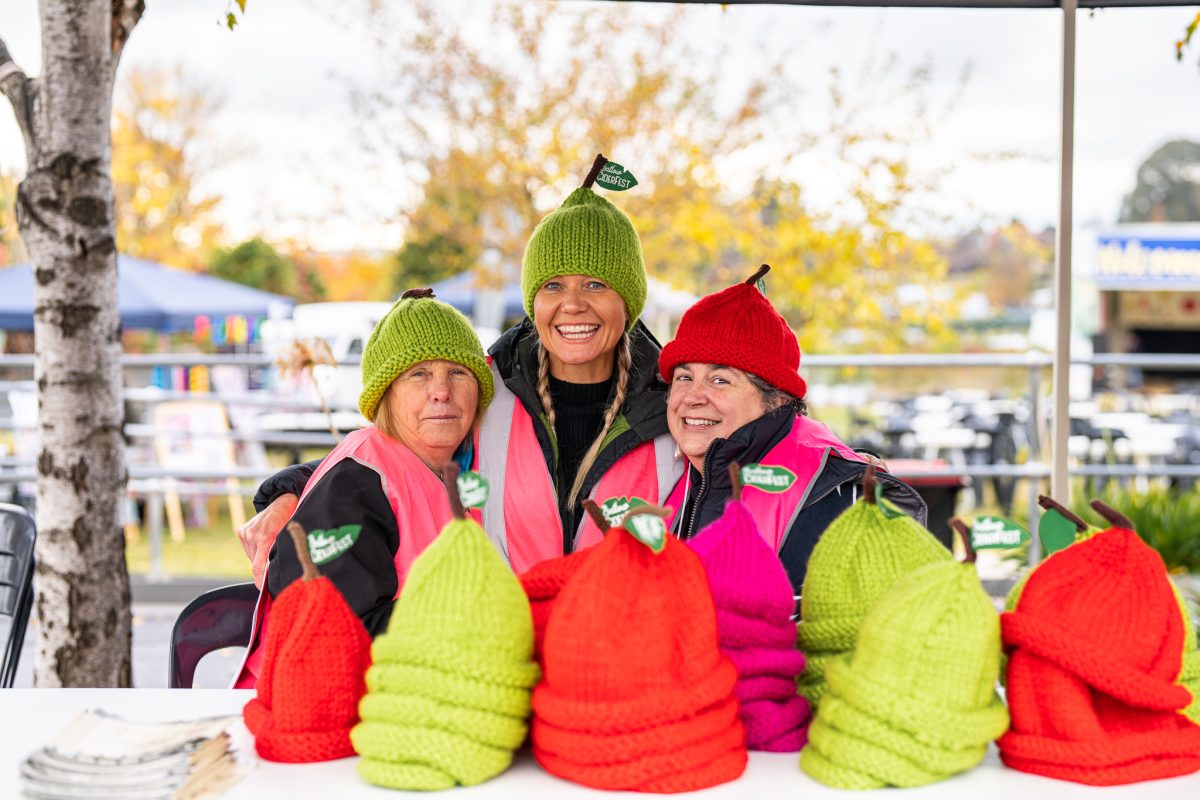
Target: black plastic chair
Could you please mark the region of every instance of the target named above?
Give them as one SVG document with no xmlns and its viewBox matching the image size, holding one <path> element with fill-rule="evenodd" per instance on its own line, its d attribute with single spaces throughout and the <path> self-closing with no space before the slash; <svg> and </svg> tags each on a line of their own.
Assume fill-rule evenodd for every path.
<svg viewBox="0 0 1200 800">
<path fill-rule="evenodd" d="M 33 518 L 25 508 L 0 502 L 0 615 L 10 616 L 11 621 L 0 667 L 0 687 L 7 688 L 13 686 L 33 602 L 34 549 L 36 538 L 36 525 Z"/>
<path fill-rule="evenodd" d="M 259 592 L 253 583 L 247 582 L 213 589 L 197 597 L 182 610 L 172 630 L 168 679 L 169 688 L 191 688 L 198 663 L 208 653 L 228 647 L 248 646 L 253 622 L 254 611 Z"/>
</svg>

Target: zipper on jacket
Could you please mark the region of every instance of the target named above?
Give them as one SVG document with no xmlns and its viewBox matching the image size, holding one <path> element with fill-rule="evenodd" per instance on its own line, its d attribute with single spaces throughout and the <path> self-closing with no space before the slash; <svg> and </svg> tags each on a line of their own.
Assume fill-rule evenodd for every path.
<svg viewBox="0 0 1200 800">
<path fill-rule="evenodd" d="M 684 536 L 682 537 L 684 541 L 689 540 L 693 534 L 693 529 L 700 506 L 700 504 L 707 487 L 711 464 L 711 455 L 719 439 L 714 439 L 706 449 L 705 458 L 705 467 L 701 474 L 701 483 L 695 499 L 693 503 L 692 511 L 689 517 L 688 523 L 683 532 Z"/>
</svg>

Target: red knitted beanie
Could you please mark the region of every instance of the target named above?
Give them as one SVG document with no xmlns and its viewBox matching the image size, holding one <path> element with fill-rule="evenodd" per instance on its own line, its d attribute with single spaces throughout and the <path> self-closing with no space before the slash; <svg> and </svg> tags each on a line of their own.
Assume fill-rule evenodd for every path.
<svg viewBox="0 0 1200 800">
<path fill-rule="evenodd" d="M 574 575 L 585 556 L 591 552 L 591 547 L 561 557 L 549 559 L 539 563 L 518 577 L 530 603 L 534 632 L 534 658 L 540 665 L 542 661 L 542 648 L 546 628 L 554 602 L 569 578 Z"/>
<path fill-rule="evenodd" d="M 803 398 L 807 390 L 806 383 L 798 373 L 801 355 L 797 339 L 787 322 L 774 308 L 763 293 L 754 286 L 742 283 L 702 298 L 683 315 L 674 340 L 663 348 L 659 361 L 660 375 L 670 384 L 674 367 L 684 363 L 706 363 L 735 367 L 755 375 L 796 398 Z"/>
<path fill-rule="evenodd" d="M 559 594 L 551 612 L 543 647 L 544 679 L 534 690 L 533 753 L 550 773 L 594 788 L 659 792 L 691 791 L 732 780 L 743 774 L 747 757 L 734 689 L 738 672 L 719 651 L 715 613 L 703 565 L 683 543 L 667 535 L 664 550 L 657 554 L 618 528 L 592 549 Z"/>
<path fill-rule="evenodd" d="M 244 708 L 244 721 L 256 738 L 256 751 L 266 760 L 284 762 L 310 762 L 336 759 L 355 755 L 348 732 L 359 721 L 358 704 L 365 692 L 365 673 L 370 664 L 370 638 L 363 625 L 328 578 L 321 577 L 311 580 L 297 580 L 286 588 L 272 605 L 261 673 L 257 682 L 257 695 Z"/>
<path fill-rule="evenodd" d="M 1002 615 L 1003 642 L 1010 651 L 1006 686 L 1013 727 L 998 742 L 1004 763 L 1019 770 L 1095 785 L 1121 784 L 1191 773 L 1200 769 L 1200 728 L 1179 712 L 1191 702 L 1190 692 L 1175 682 L 1181 671 L 1184 636 L 1183 622 L 1162 559 L 1130 530 L 1114 527 L 1058 553 L 1032 573 L 1015 610 Z"/>
</svg>

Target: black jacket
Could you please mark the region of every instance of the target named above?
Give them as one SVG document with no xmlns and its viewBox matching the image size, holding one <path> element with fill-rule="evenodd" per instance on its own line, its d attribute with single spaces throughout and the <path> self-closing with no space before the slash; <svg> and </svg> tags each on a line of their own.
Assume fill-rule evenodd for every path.
<svg viewBox="0 0 1200 800">
<path fill-rule="evenodd" d="M 718 438 L 710 444 L 705 456 L 703 476 L 690 465 L 691 489 L 682 515 L 683 528 L 679 530 L 680 538 L 687 539 L 721 516 L 732 489 L 727 467 L 734 461 L 742 465 L 760 462 L 791 430 L 794 413 L 790 408 L 780 408 L 742 426 L 727 439 Z M 831 522 L 852 503 L 856 494 L 861 495 L 861 483 L 867 467 L 865 463 L 830 457 L 814 480 L 803 507 L 785 537 L 779 553 L 797 595 L 801 593 L 808 559 L 816 542 Z M 918 493 L 904 482 L 884 472 L 878 472 L 877 479 L 884 487 L 885 497 L 922 524 L 927 524 L 927 505 Z"/>
<path fill-rule="evenodd" d="M 629 332 L 632 360 L 631 374 L 624 404 L 607 437 L 604 445 L 581 486 L 580 497 L 586 497 L 605 472 L 623 456 L 641 444 L 667 432 L 666 401 L 667 386 L 659 377 L 657 364 L 661 346 L 639 319 Z M 488 351 L 504 384 L 518 399 L 534 421 L 534 429 L 550 472 L 555 481 L 564 533 L 564 554 L 573 550 L 573 537 L 585 513 L 580 506 L 567 510 L 565 502 L 570 485 L 559 477 L 557 446 L 553 432 L 548 426 L 537 391 L 537 375 L 536 332 L 532 321 L 527 317 L 503 334 Z M 254 498 L 255 508 L 260 511 L 281 494 L 292 493 L 299 495 L 320 460 L 285 468 L 263 482 Z"/>
</svg>

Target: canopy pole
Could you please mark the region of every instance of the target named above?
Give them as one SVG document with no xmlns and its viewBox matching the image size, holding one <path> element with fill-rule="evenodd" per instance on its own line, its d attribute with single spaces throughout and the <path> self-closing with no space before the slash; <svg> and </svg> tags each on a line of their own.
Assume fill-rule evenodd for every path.
<svg viewBox="0 0 1200 800">
<path fill-rule="evenodd" d="M 1051 495 L 1068 506 L 1070 502 L 1070 488 L 1068 468 L 1070 345 L 1071 341 L 1071 286 L 1073 230 L 1073 162 L 1076 28 L 1077 0 L 1062 0 L 1063 24 L 1060 173 L 1060 201 L 1056 237 L 1055 283 L 1056 334 L 1053 364 L 1053 406 L 1051 466 Z"/>
</svg>

